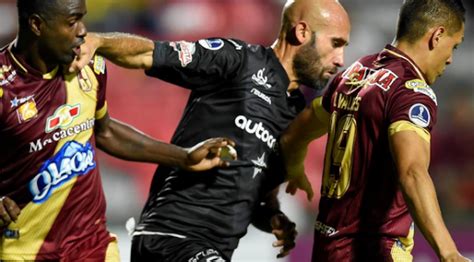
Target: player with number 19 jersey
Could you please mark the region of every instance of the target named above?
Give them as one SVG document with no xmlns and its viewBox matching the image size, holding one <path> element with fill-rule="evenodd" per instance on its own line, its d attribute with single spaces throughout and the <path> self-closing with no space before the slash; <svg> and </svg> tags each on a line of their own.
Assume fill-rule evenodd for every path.
<svg viewBox="0 0 474 262">
<path fill-rule="evenodd" d="M 343 261 L 339 259 L 353 259 L 373 255 L 372 259 L 378 259 L 377 254 L 391 254 L 391 256 L 408 256 L 413 244 L 413 232 L 412 219 L 399 187 L 397 174 L 389 146 L 389 136 L 404 130 L 413 130 L 429 143 L 431 130 L 436 121 L 437 103 L 435 94 L 427 84 L 421 71 L 411 59 L 389 44 L 379 53 L 364 57 L 336 76 L 329 86 L 323 97 L 312 101 L 316 115 L 318 106 L 331 114 L 329 132 L 325 158 L 319 213 L 315 227 L 315 238 L 313 252 L 313 261 Z"/>
</svg>

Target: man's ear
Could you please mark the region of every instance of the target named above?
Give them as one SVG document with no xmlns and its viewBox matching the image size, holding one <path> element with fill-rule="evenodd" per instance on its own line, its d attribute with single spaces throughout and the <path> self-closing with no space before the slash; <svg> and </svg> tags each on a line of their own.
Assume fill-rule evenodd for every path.
<svg viewBox="0 0 474 262">
<path fill-rule="evenodd" d="M 443 26 L 437 26 L 431 33 L 431 35 L 429 39 L 429 46 L 430 50 L 434 49 L 435 48 L 439 45 L 440 40 L 445 36 L 446 32 L 446 28 Z"/>
<path fill-rule="evenodd" d="M 298 45 L 301 45 L 306 43 L 311 40 L 311 31 L 307 22 L 303 21 L 300 21 L 296 24 L 294 34 L 295 32 L 295 40 L 296 40 Z"/>
<path fill-rule="evenodd" d="M 32 14 L 28 19 L 29 27 L 32 32 L 37 36 L 40 36 L 41 34 L 42 29 L 44 25 L 44 20 L 37 14 Z"/>
</svg>

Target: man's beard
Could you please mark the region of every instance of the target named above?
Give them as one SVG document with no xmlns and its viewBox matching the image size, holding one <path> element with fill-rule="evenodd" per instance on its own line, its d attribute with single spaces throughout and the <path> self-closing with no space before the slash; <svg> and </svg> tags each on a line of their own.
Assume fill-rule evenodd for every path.
<svg viewBox="0 0 474 262">
<path fill-rule="evenodd" d="M 303 46 L 301 48 L 295 55 L 293 62 L 293 69 L 297 78 L 298 83 L 317 90 L 324 88 L 328 80 L 323 78 L 322 71 L 323 73 L 323 66 L 320 60 L 320 56 L 315 48 L 316 36 L 314 32 L 313 34 L 310 43 Z"/>
</svg>

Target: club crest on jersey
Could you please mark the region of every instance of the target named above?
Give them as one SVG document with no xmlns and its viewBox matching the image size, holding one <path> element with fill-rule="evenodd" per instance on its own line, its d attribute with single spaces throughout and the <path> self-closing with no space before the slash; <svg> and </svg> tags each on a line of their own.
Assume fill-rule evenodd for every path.
<svg viewBox="0 0 474 262">
<path fill-rule="evenodd" d="M 34 203 L 41 203 L 47 200 L 54 189 L 60 186 L 70 180 L 74 177 L 86 174 L 97 166 L 96 165 L 94 157 L 95 153 L 90 141 L 83 145 L 75 141 L 68 141 L 55 156 L 45 162 L 41 167 L 38 173 L 29 183 L 29 190 L 32 195 Z"/>
<path fill-rule="evenodd" d="M 90 77 L 85 69 L 83 69 L 78 73 L 77 77 L 79 84 L 80 88 L 85 92 L 88 92 L 92 90 L 93 85 Z"/>
<path fill-rule="evenodd" d="M 224 45 L 224 41 L 222 39 L 218 39 L 203 39 L 198 41 L 199 44 L 206 49 L 211 50 L 217 50 L 221 49 Z"/>
<path fill-rule="evenodd" d="M 415 79 L 408 81 L 405 83 L 405 87 L 408 89 L 415 91 L 413 92 L 421 93 L 431 98 L 435 103 L 437 106 L 437 99 L 436 95 L 429 85 L 424 81 L 420 79 Z"/>
<path fill-rule="evenodd" d="M 53 131 L 58 128 L 63 128 L 69 126 L 78 115 L 79 117 L 80 111 L 80 104 L 72 105 L 73 106 L 66 104 L 57 108 L 52 116 L 48 117 L 46 122 L 46 126 L 45 130 L 47 134 Z"/>
<path fill-rule="evenodd" d="M 429 126 L 430 122 L 430 114 L 428 108 L 424 105 L 420 103 L 419 103 L 412 105 L 409 111 L 409 117 L 412 122 L 417 125 L 421 127 L 425 127 Z"/>
<path fill-rule="evenodd" d="M 19 123 L 27 122 L 28 121 L 38 116 L 38 110 L 34 99 L 31 95 L 23 104 L 19 105 L 18 109 L 16 111 Z"/>
<path fill-rule="evenodd" d="M 178 42 L 170 42 L 169 44 L 178 54 L 178 58 L 181 63 L 182 68 L 183 67 L 187 67 L 186 66 L 193 61 L 193 55 L 195 52 L 195 43 L 188 42 L 184 41 L 180 41 Z"/>
</svg>

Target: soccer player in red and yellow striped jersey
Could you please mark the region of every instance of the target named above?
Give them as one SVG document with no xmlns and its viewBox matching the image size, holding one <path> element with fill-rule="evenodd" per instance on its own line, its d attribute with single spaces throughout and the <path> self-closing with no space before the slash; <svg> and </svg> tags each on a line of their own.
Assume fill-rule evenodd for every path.
<svg viewBox="0 0 474 262">
<path fill-rule="evenodd" d="M 106 98 L 106 69 L 104 59 L 96 55 L 85 68 L 76 73 L 62 73 L 78 54 L 87 32 L 82 19 L 86 12 L 85 0 L 18 0 L 19 22 L 19 32 L 16 40 L 0 50 L 0 240 L 0 261 L 119 261 L 116 238 L 107 231 L 105 212 L 106 206 L 100 178 L 96 152 L 96 147 L 122 159 L 171 165 L 192 170 L 202 170 L 229 164 L 219 158 L 220 148 L 234 142 L 222 138 L 210 139 L 190 149 L 183 148 L 157 141 L 108 116 Z"/>
</svg>

